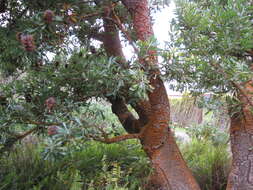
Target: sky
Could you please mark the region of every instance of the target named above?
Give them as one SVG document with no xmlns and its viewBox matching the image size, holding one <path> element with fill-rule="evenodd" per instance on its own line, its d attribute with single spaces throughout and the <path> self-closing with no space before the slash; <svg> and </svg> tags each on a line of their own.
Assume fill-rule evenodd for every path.
<svg viewBox="0 0 253 190">
<path fill-rule="evenodd" d="M 169 37 L 170 25 L 171 20 L 175 17 L 174 11 L 176 7 L 175 8 L 175 3 L 172 1 L 171 0 L 170 6 L 162 9 L 153 16 L 155 22 L 154 23 L 153 28 L 155 36 L 159 44 L 159 47 L 163 48 L 164 46 L 166 41 L 169 41 Z M 123 49 L 125 56 L 128 58 L 126 59 L 131 59 L 133 52 L 132 48 L 128 46 L 127 46 Z M 174 97 L 179 96 L 182 94 L 180 92 L 176 92 L 169 89 L 168 86 L 169 86 L 168 83 L 165 83 L 168 95 Z"/>
<path fill-rule="evenodd" d="M 169 35 L 170 27 L 170 23 L 175 16 L 174 11 L 176 7 L 174 2 L 172 0 L 169 7 L 166 7 L 159 12 L 158 11 L 154 17 L 155 21 L 155 22 L 153 27 L 155 35 L 156 38 L 159 43 L 159 46 L 162 48 L 165 44 L 166 41 L 169 41 Z M 181 96 L 181 93 L 169 89 L 169 87 L 168 83 L 165 83 L 165 86 L 167 90 L 167 92 L 170 97 L 174 97 Z"/>
<path fill-rule="evenodd" d="M 159 47 L 163 48 L 162 47 L 166 44 L 164 43 L 169 40 L 169 36 L 170 24 L 171 20 L 175 17 L 174 13 L 175 5 L 173 1 L 172 0 L 169 7 L 165 7 L 159 11 L 154 14 L 156 15 L 153 15 L 154 21 L 153 29 L 156 38 L 159 43 Z M 131 58 L 133 54 L 133 50 L 130 46 L 126 46 L 123 50 L 125 55 L 127 59 L 131 59 Z"/>
<path fill-rule="evenodd" d="M 158 41 L 161 46 L 161 48 L 164 44 L 164 42 L 169 40 L 170 23 L 173 18 L 175 17 L 174 12 L 175 8 L 176 8 L 174 3 L 173 0 L 170 4 L 170 6 L 168 7 L 163 8 L 161 11 L 156 13 L 154 17 L 155 21 L 154 25 L 153 26 L 154 32 L 156 37 Z"/>
</svg>

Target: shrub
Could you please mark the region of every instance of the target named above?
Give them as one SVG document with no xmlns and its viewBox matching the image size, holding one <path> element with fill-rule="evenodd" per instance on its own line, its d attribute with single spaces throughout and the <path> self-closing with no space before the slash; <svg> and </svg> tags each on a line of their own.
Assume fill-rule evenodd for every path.
<svg viewBox="0 0 253 190">
<path fill-rule="evenodd" d="M 37 146 L 30 146 L 17 146 L 15 151 L 8 156 L 3 157 L 0 161 L 0 184 L 1 190 L 12 190 L 43 189 L 66 190 L 70 190 L 76 179 L 79 171 L 62 162 L 51 162 L 43 159 L 41 155 Z"/>
<path fill-rule="evenodd" d="M 185 159 L 191 169 L 199 184 L 202 190 L 221 190 L 226 189 L 227 178 L 229 170 L 230 163 L 230 159 L 228 151 L 226 145 L 215 145 L 209 140 L 200 140 L 195 138 L 191 142 L 187 144 L 183 144 L 181 147 L 182 152 Z"/>
<path fill-rule="evenodd" d="M 229 138 L 227 133 L 226 133 L 215 126 L 211 125 L 208 123 L 204 122 L 204 123 L 197 125 L 192 125 L 189 129 L 188 127 L 186 131 L 188 135 L 190 135 L 191 138 L 199 140 L 199 141 L 204 140 L 208 140 L 212 142 L 213 144 L 218 145 L 223 145 L 227 144 Z"/>
<path fill-rule="evenodd" d="M 75 167 L 79 169 L 84 181 L 86 189 L 92 187 L 98 190 L 110 188 L 116 189 L 120 187 L 120 188 L 137 189 L 144 184 L 151 171 L 150 170 L 147 159 L 144 152 L 141 150 L 140 145 L 134 141 L 129 141 L 120 143 L 107 145 L 95 142 L 91 142 L 87 144 L 87 146 L 83 151 L 77 152 L 72 156 L 73 161 L 71 162 L 75 163 Z M 111 181 L 109 176 L 115 176 L 115 171 L 119 171 L 116 175 L 112 180 L 117 180 L 117 186 L 115 181 Z"/>
<path fill-rule="evenodd" d="M 3 156 L 0 162 L 0 189 L 3 190 L 31 190 L 42 190 L 46 189 L 61 190 L 113 190 L 124 190 L 126 189 L 137 190 L 146 182 L 145 180 L 150 173 L 150 170 L 146 156 L 137 143 L 134 141 L 124 142 L 116 144 L 107 145 L 95 142 L 89 142 L 82 145 L 83 149 L 64 156 L 60 159 L 44 159 L 43 152 L 43 145 L 31 145 L 16 146 L 16 149 L 7 156 Z"/>
<path fill-rule="evenodd" d="M 46 147 L 41 144 L 36 145 L 30 144 L 17 145 L 13 152 L 7 156 L 3 156 L 0 162 L 0 189 L 3 190 L 42 190 L 46 189 L 61 190 L 140 190 L 144 185 L 151 172 L 148 161 L 140 145 L 133 140 L 123 142 L 108 145 L 92 141 L 81 144 L 82 149 L 77 149 L 69 154 L 64 154 L 61 159 L 45 159 L 42 153 Z M 186 144 L 181 144 L 181 148 L 184 156 L 200 185 L 202 190 L 221 190 L 225 189 L 228 172 L 229 163 L 229 156 L 226 144 L 215 145 L 210 139 L 198 139 L 194 138 L 192 141 Z"/>
</svg>

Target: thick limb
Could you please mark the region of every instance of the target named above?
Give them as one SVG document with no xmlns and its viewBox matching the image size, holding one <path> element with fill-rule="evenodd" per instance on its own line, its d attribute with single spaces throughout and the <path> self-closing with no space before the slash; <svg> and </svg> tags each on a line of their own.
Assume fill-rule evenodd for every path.
<svg viewBox="0 0 253 190">
<path fill-rule="evenodd" d="M 150 83 L 154 89 L 148 93 L 151 114 L 148 119 L 148 123 L 143 130 L 143 134 L 141 140 L 144 149 L 150 159 L 155 172 L 150 184 L 146 189 L 183 190 L 198 190 L 200 189 L 195 179 L 194 179 L 181 154 L 169 127 L 170 111 L 170 106 L 166 90 L 163 82 L 160 77 L 160 72 L 157 67 L 158 61 L 157 62 L 156 52 L 152 51 L 147 51 L 147 55 L 150 59 L 144 59 L 140 58 L 139 61 L 144 67 L 151 66 L 158 69 L 149 70 Z M 121 0 L 132 16 L 134 28 L 138 39 L 142 41 L 146 41 L 153 36 L 153 33 L 150 15 L 147 0 Z"/>
<path fill-rule="evenodd" d="M 252 106 L 250 103 L 253 97 L 253 89 L 252 82 L 249 82 L 243 86 L 246 94 L 246 97 L 244 94 L 240 94 L 238 97 L 242 104 L 241 110 L 237 114 L 233 114 L 231 117 L 230 135 L 231 143 L 231 148 L 233 156 L 231 169 L 228 180 L 227 190 L 253 190 L 253 154 L 252 150 L 253 144 L 253 121 Z"/>
</svg>

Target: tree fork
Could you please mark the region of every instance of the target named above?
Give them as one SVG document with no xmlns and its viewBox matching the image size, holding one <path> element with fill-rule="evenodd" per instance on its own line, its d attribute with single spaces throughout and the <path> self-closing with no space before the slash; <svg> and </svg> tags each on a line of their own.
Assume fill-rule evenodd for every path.
<svg viewBox="0 0 253 190">
<path fill-rule="evenodd" d="M 115 97 L 108 97 L 108 100 L 111 102 L 112 106 L 112 112 L 116 115 L 117 115 L 122 125 L 128 133 L 138 133 L 142 127 L 142 126 L 139 120 L 134 117 L 133 115 L 128 109 L 125 103 L 122 98 L 118 97 L 114 98 Z"/>
<path fill-rule="evenodd" d="M 159 189 L 168 190 L 200 190 L 199 187 L 182 157 L 169 126 L 170 108 L 168 97 L 164 84 L 160 77 L 160 71 L 157 69 L 149 71 L 150 79 L 150 84 L 154 87 L 153 91 L 148 93 L 149 101 L 152 113 L 148 123 L 143 130 L 143 135 L 141 141 L 144 149 L 148 156 L 150 157 L 155 173 L 146 189 L 151 189 L 155 190 Z M 132 16 L 134 28 L 138 39 L 144 41 L 148 40 L 153 36 L 153 32 L 147 0 L 121 0 Z M 156 52 L 150 51 L 148 53 L 149 59 L 147 60 L 139 59 L 140 63 L 144 65 L 155 66 L 158 64 Z"/>
<path fill-rule="evenodd" d="M 101 138 L 90 136 L 93 140 L 104 143 L 109 144 L 115 143 L 131 139 L 140 139 L 141 135 L 140 133 L 135 133 L 137 134 L 127 134 L 123 135 L 110 138 L 104 137 L 105 138 Z"/>
<path fill-rule="evenodd" d="M 128 133 L 135 133 L 139 132 L 141 127 L 145 124 L 146 116 L 142 115 L 147 112 L 144 111 L 140 112 L 139 113 L 139 120 L 136 119 L 133 115 L 128 109 L 123 99 L 119 97 L 107 97 L 107 98 L 112 105 L 112 111 L 118 118 L 122 125 Z M 104 24 L 104 29 L 105 31 L 103 35 L 103 42 L 107 55 L 117 57 L 119 62 L 126 62 L 122 49 L 122 46 L 120 41 L 119 34 L 117 27 L 116 27 L 114 22 L 110 19 L 108 19 L 108 15 L 106 13 L 106 17 L 103 18 Z M 139 108 L 139 110 L 137 112 L 141 110 Z"/>
</svg>

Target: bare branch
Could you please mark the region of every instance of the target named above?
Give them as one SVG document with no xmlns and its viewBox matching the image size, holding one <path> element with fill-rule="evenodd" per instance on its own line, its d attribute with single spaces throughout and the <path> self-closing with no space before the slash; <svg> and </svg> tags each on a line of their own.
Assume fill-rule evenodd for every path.
<svg viewBox="0 0 253 190">
<path fill-rule="evenodd" d="M 40 125 L 48 126 L 55 125 L 62 125 L 59 123 L 51 123 L 36 121 L 29 120 L 24 123 L 26 124 Z"/>
<path fill-rule="evenodd" d="M 84 19 L 84 20 L 95 16 L 99 16 L 103 13 L 99 12 L 94 12 L 96 13 L 87 14 L 80 17 L 80 19 Z"/>
<path fill-rule="evenodd" d="M 139 50 L 136 46 L 133 40 L 130 36 L 130 35 L 125 28 L 120 19 L 116 14 L 114 10 L 112 11 L 114 19 L 111 20 L 117 25 L 117 26 L 120 30 L 125 36 L 127 40 L 128 40 L 130 44 L 133 48 L 135 52 L 138 56 L 139 52 Z"/>
<path fill-rule="evenodd" d="M 37 126 L 31 129 L 32 130 L 27 131 L 22 134 L 21 134 L 16 137 L 18 141 L 19 140 L 20 140 L 33 133 L 34 132 L 40 128 Z"/>
<path fill-rule="evenodd" d="M 118 118 L 124 128 L 127 132 L 132 134 L 137 133 L 139 132 L 142 127 L 142 125 L 139 120 L 135 118 L 135 117 L 129 110 L 125 102 L 122 98 L 118 97 L 114 98 L 112 97 L 108 97 L 108 99 L 112 105 L 111 107 L 112 111 Z"/>
<path fill-rule="evenodd" d="M 142 134 L 136 133 L 138 134 L 127 134 L 119 136 L 118 136 L 111 138 L 101 138 L 92 136 L 88 136 L 91 138 L 96 141 L 97 141 L 108 144 L 114 143 L 130 139 L 140 139 L 141 135 Z"/>
<path fill-rule="evenodd" d="M 7 151 L 9 151 L 17 141 L 21 140 L 27 136 L 38 130 L 40 128 L 37 126 L 27 131 L 22 134 L 15 134 L 15 136 L 7 140 L 6 142 L 0 150 L 0 155 Z"/>
</svg>

